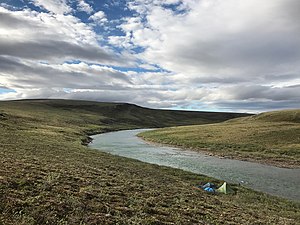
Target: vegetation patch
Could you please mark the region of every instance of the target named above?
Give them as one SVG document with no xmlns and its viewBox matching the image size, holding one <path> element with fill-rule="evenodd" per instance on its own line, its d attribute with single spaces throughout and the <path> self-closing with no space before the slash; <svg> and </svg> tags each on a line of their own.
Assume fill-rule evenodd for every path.
<svg viewBox="0 0 300 225">
<path fill-rule="evenodd" d="M 176 169 L 143 163 L 139 161 L 111 155 L 103 152 L 90 149 L 81 144 L 88 142 L 86 133 L 101 132 L 112 130 L 148 127 L 149 119 L 143 122 L 142 115 L 138 116 L 137 107 L 120 104 L 124 109 L 116 109 L 119 104 L 106 104 L 77 101 L 40 100 L 34 101 L 0 102 L 0 112 L 4 115 L 5 119 L 0 118 L 0 166 L 0 224 L 124 224 L 296 224 L 300 221 L 299 204 L 250 190 L 241 186 L 233 185 L 236 195 L 214 195 L 192 188 L 200 183 L 213 182 L 220 185 L 221 181 Z M 162 114 L 152 127 L 159 123 L 165 125 L 176 125 L 177 120 L 172 120 L 173 116 L 170 111 L 164 118 Z M 186 116 L 186 123 L 192 123 L 196 124 L 199 118 Z M 134 107 L 134 113 L 119 114 L 118 110 L 130 111 L 130 107 Z"/>
<path fill-rule="evenodd" d="M 142 133 L 140 136 L 149 141 L 157 142 L 191 149 L 197 151 L 202 151 L 219 156 L 245 160 L 256 161 L 282 167 L 300 168 L 300 110 L 291 110 L 287 111 L 282 111 L 265 113 L 253 116 L 235 119 L 221 123 L 205 125 L 185 126 L 161 129 Z"/>
</svg>

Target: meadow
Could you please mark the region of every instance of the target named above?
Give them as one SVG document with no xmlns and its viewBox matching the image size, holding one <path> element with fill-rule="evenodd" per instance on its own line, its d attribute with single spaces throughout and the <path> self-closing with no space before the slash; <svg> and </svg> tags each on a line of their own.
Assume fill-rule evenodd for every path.
<svg viewBox="0 0 300 225">
<path fill-rule="evenodd" d="M 50 100 L 0 102 L 0 224 L 16 224 L 20 225 L 35 224 L 299 224 L 300 218 L 300 203 L 292 202 L 248 189 L 237 185 L 231 185 L 236 193 L 232 195 L 213 195 L 193 187 L 208 181 L 218 184 L 223 182 L 212 178 L 176 169 L 143 163 L 139 161 L 115 156 L 85 147 L 89 140 L 89 134 L 125 129 L 149 127 L 157 127 L 218 122 L 245 115 L 241 114 L 230 114 L 160 111 L 147 109 L 127 104 L 86 102 L 82 101 Z"/>
<path fill-rule="evenodd" d="M 220 123 L 206 125 L 184 126 L 169 128 L 165 128 L 140 134 L 140 136 L 149 141 L 172 145 L 197 151 L 201 151 L 210 154 L 222 157 L 253 161 L 281 167 L 296 168 L 300 168 L 300 110 L 281 111 L 269 112 L 242 118 L 233 119 Z"/>
</svg>

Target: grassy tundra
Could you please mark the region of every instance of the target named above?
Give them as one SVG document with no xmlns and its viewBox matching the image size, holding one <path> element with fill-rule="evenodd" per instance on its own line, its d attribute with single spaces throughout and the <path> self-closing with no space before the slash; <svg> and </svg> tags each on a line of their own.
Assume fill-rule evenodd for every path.
<svg viewBox="0 0 300 225">
<path fill-rule="evenodd" d="M 207 125 L 185 126 L 161 129 L 140 134 L 143 138 L 147 140 L 191 149 L 197 151 L 203 151 L 215 155 L 240 159 L 256 161 L 282 167 L 295 167 L 300 168 L 300 110 L 290 110 L 286 111 L 280 111 L 270 112 L 243 118 L 239 118 L 220 123 Z"/>
<path fill-rule="evenodd" d="M 87 142 L 87 133 L 103 132 L 113 130 L 143 127 L 151 127 L 216 122 L 243 115 L 229 114 L 161 111 L 151 110 L 127 104 L 98 103 L 78 101 L 46 100 L 31 101 L 0 102 L 0 224 L 116 224 L 296 224 L 300 219 L 299 211 L 300 205 L 238 186 L 232 186 L 236 191 L 236 195 L 211 195 L 202 191 L 193 189 L 193 185 L 210 181 L 220 184 L 223 182 L 214 179 L 180 170 L 143 163 L 138 161 L 115 156 L 88 148 L 82 144 Z"/>
</svg>

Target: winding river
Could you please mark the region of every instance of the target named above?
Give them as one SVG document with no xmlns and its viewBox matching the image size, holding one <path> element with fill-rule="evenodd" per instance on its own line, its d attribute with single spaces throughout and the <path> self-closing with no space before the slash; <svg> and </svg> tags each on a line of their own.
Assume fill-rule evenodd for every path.
<svg viewBox="0 0 300 225">
<path fill-rule="evenodd" d="M 243 161 L 227 159 L 222 159 L 191 151 L 170 147 L 159 146 L 147 143 L 135 135 L 141 132 L 146 131 L 146 129 L 140 129 L 136 130 L 130 130 L 106 133 L 92 136 L 93 140 L 89 147 L 113 154 L 130 158 L 137 159 L 144 162 L 177 168 L 196 173 L 205 175 L 233 183 L 239 183 L 247 187 L 260 191 L 293 200 L 300 201 L 300 169 L 291 169 L 281 168 Z"/>
</svg>

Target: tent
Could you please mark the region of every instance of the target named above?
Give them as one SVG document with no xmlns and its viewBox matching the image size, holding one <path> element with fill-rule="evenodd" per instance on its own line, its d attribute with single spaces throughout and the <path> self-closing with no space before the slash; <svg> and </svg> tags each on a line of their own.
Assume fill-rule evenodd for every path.
<svg viewBox="0 0 300 225">
<path fill-rule="evenodd" d="M 225 181 L 222 186 L 220 186 L 217 190 L 216 188 L 216 192 L 220 193 L 229 194 L 234 193 L 234 192 Z"/>
</svg>

